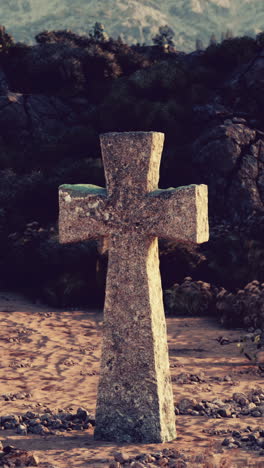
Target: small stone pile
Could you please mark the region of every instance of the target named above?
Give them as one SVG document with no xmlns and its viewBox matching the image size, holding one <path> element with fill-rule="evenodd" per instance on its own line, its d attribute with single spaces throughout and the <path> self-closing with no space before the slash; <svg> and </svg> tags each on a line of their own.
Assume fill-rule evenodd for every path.
<svg viewBox="0 0 264 468">
<path fill-rule="evenodd" d="M 239 430 L 232 431 L 231 436 L 225 438 L 222 443 L 222 446 L 230 449 L 235 448 L 242 448 L 247 450 L 251 450 L 258 451 L 260 456 L 264 456 L 264 431 L 260 429 L 253 431 L 250 426 L 244 431 L 237 431 Z"/>
<path fill-rule="evenodd" d="M 172 376 L 172 382 L 182 385 L 183 384 L 187 384 L 191 385 L 200 383 L 204 383 L 206 382 L 205 375 L 201 372 L 198 376 L 198 374 L 187 373 L 183 372 L 175 376 Z"/>
<path fill-rule="evenodd" d="M 17 393 L 12 393 L 2 394 L 1 397 L 4 401 L 9 401 L 22 400 L 31 398 L 32 395 L 30 393 L 24 392 L 19 392 Z"/>
<path fill-rule="evenodd" d="M 250 425 L 245 429 L 238 429 L 234 430 L 230 429 L 206 429 L 202 431 L 211 436 L 226 436 L 222 442 L 222 446 L 229 449 L 238 448 L 249 450 L 259 451 L 259 456 L 264 456 L 264 431 L 260 428 L 255 428 L 254 431 Z"/>
<path fill-rule="evenodd" d="M 210 418 L 239 418 L 245 416 L 256 417 L 256 418 L 264 416 L 264 391 L 260 389 L 255 389 L 247 394 L 241 393 L 234 393 L 231 399 L 227 399 L 223 400 L 216 398 L 210 401 L 208 400 L 203 400 L 199 402 L 197 400 L 190 398 L 184 398 L 179 401 L 175 409 L 175 414 L 197 416 L 206 416 Z"/>
<path fill-rule="evenodd" d="M 158 467 L 183 468 L 187 468 L 187 461 L 185 455 L 181 453 L 174 449 L 169 449 L 167 448 L 162 451 L 154 453 L 148 454 L 142 454 L 135 457 L 131 457 L 124 453 L 120 452 L 114 453 L 114 461 L 109 464 L 109 468 L 147 468 Z"/>
<path fill-rule="evenodd" d="M 8 445 L 4 447 L 0 441 L 0 467 L 9 468 L 33 466 L 38 466 L 39 462 L 38 457 L 32 452 L 24 450 L 19 449 L 13 446 Z"/>
<path fill-rule="evenodd" d="M 229 449 L 236 448 L 241 448 L 249 450 L 259 451 L 259 456 L 264 456 L 264 431 L 259 429 L 254 431 L 249 427 L 244 431 L 237 431 L 239 430 L 232 431 L 231 436 L 225 438 L 222 443 L 222 446 Z"/>
<path fill-rule="evenodd" d="M 95 424 L 94 420 L 84 408 L 79 408 L 75 414 L 71 412 L 60 410 L 56 413 L 49 410 L 41 414 L 35 412 L 29 411 L 22 415 L 8 415 L 0 417 L 0 426 L 1 430 L 10 429 L 16 430 L 17 434 L 24 435 L 28 433 L 43 435 L 53 435 L 57 432 L 69 432 L 75 430 L 85 430 L 94 425 Z"/>
</svg>

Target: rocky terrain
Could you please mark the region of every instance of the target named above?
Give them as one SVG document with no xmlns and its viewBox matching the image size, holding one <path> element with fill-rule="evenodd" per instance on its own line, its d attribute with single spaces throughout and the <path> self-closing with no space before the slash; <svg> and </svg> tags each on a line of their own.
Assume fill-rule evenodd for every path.
<svg viewBox="0 0 264 468">
<path fill-rule="evenodd" d="M 116 38 L 120 35 L 127 43 L 151 43 L 153 37 L 157 34 L 159 27 L 167 24 L 175 31 L 175 45 L 179 50 L 190 51 L 194 50 L 196 39 L 202 40 L 204 47 L 208 45 L 211 35 L 215 34 L 216 39 L 220 40 L 221 34 L 231 30 L 235 35 L 254 35 L 260 32 L 263 26 L 264 10 L 262 0 L 178 0 L 175 5 L 175 0 L 167 0 L 161 3 L 156 0 L 145 0 L 141 3 L 137 0 L 94 0 L 87 2 L 83 0 L 75 0 L 74 4 L 68 0 L 49 0 L 45 2 L 38 0 L 7 0 L 1 4 L 0 9 L 1 21 L 18 41 L 33 42 L 37 33 L 44 30 L 70 29 L 81 34 L 87 34 L 97 20 L 104 24 L 109 35 Z"/>
<path fill-rule="evenodd" d="M 227 468 L 263 467 L 264 461 L 263 413 L 264 409 L 263 373 L 254 362 L 239 353 L 237 345 L 248 332 L 241 329 L 226 329 L 213 319 L 189 316 L 167 318 L 169 352 L 177 427 L 177 440 L 164 444 L 115 444 L 93 440 L 96 395 L 99 372 L 102 325 L 102 311 L 79 309 L 56 309 L 27 301 L 23 296 L 2 292 L 0 296 L 0 316 L 1 322 L 0 345 L 1 356 L 0 379 L 0 466 L 38 466 L 42 468 L 84 468 L 88 466 L 95 468 L 145 467 L 161 466 L 173 468 L 203 468 L 207 466 Z M 264 365 L 264 357 L 260 357 Z"/>
</svg>

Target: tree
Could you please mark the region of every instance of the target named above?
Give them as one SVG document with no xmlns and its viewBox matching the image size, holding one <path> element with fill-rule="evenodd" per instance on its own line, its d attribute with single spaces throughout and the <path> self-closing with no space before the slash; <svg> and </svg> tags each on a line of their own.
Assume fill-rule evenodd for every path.
<svg viewBox="0 0 264 468">
<path fill-rule="evenodd" d="M 201 39 L 197 38 L 196 41 L 196 49 L 197 51 L 204 50 L 204 48 L 203 43 Z"/>
<path fill-rule="evenodd" d="M 160 47 L 164 47 L 166 48 L 170 46 L 174 46 L 174 43 L 173 38 L 175 35 L 174 31 L 167 25 L 159 27 L 159 32 L 153 39 L 153 43 L 158 46 Z"/>
<path fill-rule="evenodd" d="M 109 40 L 109 36 L 108 35 L 105 31 L 105 29 L 104 25 L 98 22 L 96 22 L 93 28 L 93 31 L 90 32 L 90 37 L 92 37 L 97 42 L 105 42 Z"/>
<path fill-rule="evenodd" d="M 227 29 L 226 32 L 222 32 L 221 37 L 221 41 L 232 39 L 234 36 L 233 31 L 231 29 Z"/>
<path fill-rule="evenodd" d="M 217 43 L 216 35 L 213 33 L 210 38 L 209 45 L 216 45 Z"/>
<path fill-rule="evenodd" d="M 260 32 L 262 33 L 257 34 L 256 38 L 256 42 L 258 46 L 258 47 L 263 48 L 264 46 L 264 31 Z"/>
<path fill-rule="evenodd" d="M 14 43 L 13 37 L 6 32 L 5 27 L 0 25 L 0 52 L 7 52 L 8 50 Z"/>
</svg>

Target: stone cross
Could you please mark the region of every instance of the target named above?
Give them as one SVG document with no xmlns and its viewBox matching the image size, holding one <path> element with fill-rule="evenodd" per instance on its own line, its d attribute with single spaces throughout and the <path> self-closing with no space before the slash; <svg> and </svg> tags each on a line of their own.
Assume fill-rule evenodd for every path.
<svg viewBox="0 0 264 468">
<path fill-rule="evenodd" d="M 208 240 L 207 185 L 194 185 L 164 190 L 158 189 L 159 171 L 164 135 L 156 132 L 133 132 L 127 133 L 110 133 L 101 135 L 101 145 L 106 181 L 106 189 L 92 185 L 62 185 L 59 190 L 60 205 L 59 226 L 60 241 L 64 243 L 81 241 L 93 238 L 107 238 L 109 254 L 105 300 L 102 353 L 96 415 L 95 438 L 109 441 L 157 443 L 172 440 L 176 437 L 174 405 L 169 365 L 166 324 L 164 314 L 158 252 L 158 238 L 182 239 L 200 243 Z"/>
</svg>

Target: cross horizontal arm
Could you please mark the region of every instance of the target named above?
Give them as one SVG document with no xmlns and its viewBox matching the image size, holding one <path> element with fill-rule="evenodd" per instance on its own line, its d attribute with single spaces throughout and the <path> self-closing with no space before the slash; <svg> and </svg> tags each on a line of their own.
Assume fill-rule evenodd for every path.
<svg viewBox="0 0 264 468">
<path fill-rule="evenodd" d="M 107 195 L 106 189 L 94 185 L 82 184 L 76 184 L 74 185 L 63 185 L 59 187 L 59 238 L 61 243 L 66 243 L 82 241 L 84 240 L 97 238 L 106 235 L 107 227 L 106 229 L 105 216 L 106 216 L 104 208 Z"/>
<path fill-rule="evenodd" d="M 159 189 L 148 194 L 147 199 L 147 210 L 149 217 L 146 224 L 146 230 L 148 235 L 155 236 L 162 238 L 174 240 L 185 240 L 197 243 L 202 243 L 208 241 L 209 237 L 208 214 L 208 190 L 206 185 L 191 185 L 189 186 L 163 190 Z"/>
</svg>

